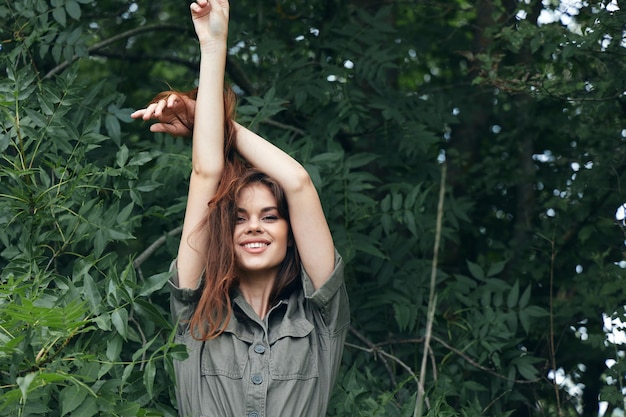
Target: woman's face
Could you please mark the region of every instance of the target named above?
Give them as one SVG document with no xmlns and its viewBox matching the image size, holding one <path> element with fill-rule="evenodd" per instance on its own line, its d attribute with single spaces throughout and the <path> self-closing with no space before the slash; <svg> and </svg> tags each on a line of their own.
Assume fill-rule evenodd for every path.
<svg viewBox="0 0 626 417">
<path fill-rule="evenodd" d="M 268 273 L 276 275 L 282 262 L 285 258 L 288 244 L 289 225 L 286 220 L 279 215 L 276 199 L 268 187 L 260 183 L 256 183 L 243 189 L 237 201 L 237 218 L 234 233 L 235 252 L 239 266 L 242 270 L 251 274 Z"/>
</svg>

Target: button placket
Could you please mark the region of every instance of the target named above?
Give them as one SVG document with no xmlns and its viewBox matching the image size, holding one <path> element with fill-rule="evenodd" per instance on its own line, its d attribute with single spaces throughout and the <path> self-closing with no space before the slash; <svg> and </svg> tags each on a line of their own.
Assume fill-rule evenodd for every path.
<svg viewBox="0 0 626 417">
<path fill-rule="evenodd" d="M 269 381 L 268 376 L 269 375 L 268 368 L 267 348 L 264 339 L 266 339 L 266 330 L 263 326 L 263 334 L 256 333 L 254 340 L 249 347 L 248 353 L 249 363 L 248 379 L 249 383 L 248 390 L 247 412 L 246 417 L 258 417 L 265 416 L 265 410 L 268 385 Z"/>
</svg>

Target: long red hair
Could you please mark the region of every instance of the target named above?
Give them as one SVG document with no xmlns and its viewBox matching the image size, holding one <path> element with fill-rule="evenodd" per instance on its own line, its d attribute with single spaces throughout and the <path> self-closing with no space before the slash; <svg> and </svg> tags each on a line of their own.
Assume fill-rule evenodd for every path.
<svg viewBox="0 0 626 417">
<path fill-rule="evenodd" d="M 206 255 L 206 262 L 201 296 L 196 309 L 189 323 L 192 336 L 199 340 L 208 340 L 216 337 L 223 333 L 229 322 L 232 312 L 231 295 L 239 280 L 233 237 L 237 214 L 237 200 L 243 190 L 254 184 L 262 184 L 271 191 L 276 200 L 279 214 L 290 224 L 287 200 L 282 189 L 276 181 L 250 166 L 236 151 L 235 146 L 236 134 L 233 123 L 236 106 L 236 97 L 231 88 L 227 87 L 224 94 L 224 168 L 216 193 L 209 202 L 207 216 L 193 233 L 210 233 Z M 270 295 L 270 306 L 293 291 L 300 285 L 299 277 L 301 268 L 296 246 L 290 230 L 289 244 Z M 180 115 L 180 120 L 193 132 L 193 121 L 186 115 Z M 197 96 L 197 90 L 193 90 L 184 94 L 193 99 Z M 170 92 L 158 95 L 153 101 L 159 99 Z"/>
</svg>

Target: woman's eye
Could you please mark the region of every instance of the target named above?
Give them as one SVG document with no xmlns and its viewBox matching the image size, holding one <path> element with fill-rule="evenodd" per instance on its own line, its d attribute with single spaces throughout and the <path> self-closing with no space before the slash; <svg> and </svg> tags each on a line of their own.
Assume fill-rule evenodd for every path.
<svg viewBox="0 0 626 417">
<path fill-rule="evenodd" d="M 246 221 L 247 220 L 243 217 L 237 217 L 236 222 L 238 223 L 242 223 Z"/>
<path fill-rule="evenodd" d="M 274 215 L 268 215 L 262 218 L 264 219 L 262 220 L 267 221 L 274 221 L 278 220 L 278 216 Z"/>
</svg>

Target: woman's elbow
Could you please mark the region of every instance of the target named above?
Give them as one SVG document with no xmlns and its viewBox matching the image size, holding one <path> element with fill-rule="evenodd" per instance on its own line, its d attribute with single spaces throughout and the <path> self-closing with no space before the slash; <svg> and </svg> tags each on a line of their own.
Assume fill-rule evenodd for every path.
<svg viewBox="0 0 626 417">
<path fill-rule="evenodd" d="M 288 182 L 284 186 L 285 192 L 289 194 L 296 194 L 308 190 L 315 189 L 315 187 L 310 176 L 306 170 L 301 166 L 300 166 L 290 174 Z"/>
<path fill-rule="evenodd" d="M 223 170 L 223 164 L 217 163 L 212 164 L 200 163 L 195 163 L 195 161 L 192 165 L 192 174 L 198 178 L 207 179 L 218 179 L 221 177 Z"/>
</svg>

